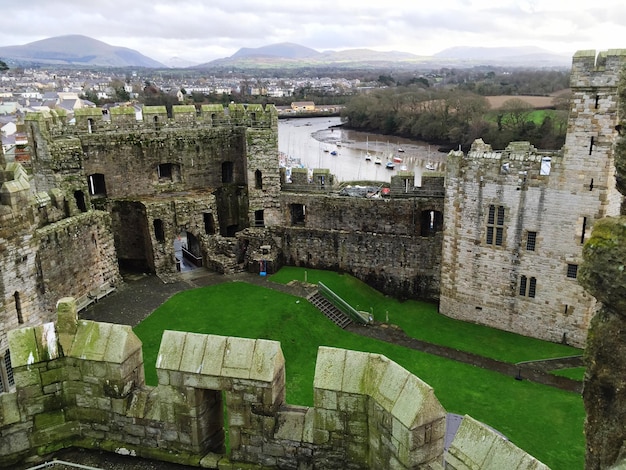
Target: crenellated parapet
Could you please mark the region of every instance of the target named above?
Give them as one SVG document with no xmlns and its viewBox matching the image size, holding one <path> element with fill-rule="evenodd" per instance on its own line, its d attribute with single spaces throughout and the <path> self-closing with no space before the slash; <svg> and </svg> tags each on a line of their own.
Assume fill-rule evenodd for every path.
<svg viewBox="0 0 626 470">
<path fill-rule="evenodd" d="M 570 82 L 571 88 L 594 88 L 613 87 L 617 86 L 621 70 L 626 63 L 626 49 L 611 49 L 596 53 L 596 50 L 583 50 L 575 52 L 572 62 L 572 68 Z"/>
<path fill-rule="evenodd" d="M 318 353 L 314 383 L 314 407 L 285 404 L 285 362 L 279 342 L 170 331 L 164 332 L 157 360 L 158 386 L 145 386 L 141 344 L 130 327 L 78 319 L 74 298 L 62 298 L 57 304 L 58 321 L 11 331 L 9 337 L 16 391 L 0 395 L 0 466 L 8 466 L 67 447 L 96 449 L 208 468 L 246 468 L 250 466 L 281 469 L 314 468 L 321 470 L 383 468 L 406 469 L 436 469 L 445 466 L 443 450 L 446 413 L 431 387 L 383 355 L 321 347 Z M 495 468 L 493 462 L 517 462 L 520 470 L 546 467 L 478 422 L 467 418 L 462 426 L 462 440 L 454 448 L 454 469 Z M 225 451 L 224 435 L 228 429 L 230 452 Z"/>
<path fill-rule="evenodd" d="M 552 173 L 562 167 L 563 155 L 561 151 L 536 150 L 529 142 L 512 142 L 503 150 L 496 150 L 478 138 L 472 145 L 467 155 L 459 151 L 453 151 L 449 153 L 447 162 L 449 177 L 459 178 L 468 183 L 477 182 L 484 183 L 486 179 L 523 187 L 529 184 L 547 184 Z"/>
<path fill-rule="evenodd" d="M 64 132 L 84 133 L 119 132 L 144 130 L 163 131 L 170 129 L 231 126 L 257 128 L 273 128 L 277 126 L 277 111 L 273 105 L 256 105 L 232 104 L 225 108 L 220 105 L 203 105 L 197 108 L 193 105 L 172 105 L 171 118 L 165 106 L 143 106 L 140 110 L 130 106 L 123 106 L 111 108 L 105 110 L 101 108 L 83 108 L 75 110 L 75 123 L 74 128 L 68 127 Z M 50 132 L 54 133 L 59 131 L 58 127 L 50 126 Z M 47 121 L 48 116 L 43 116 L 39 118 Z"/>
</svg>

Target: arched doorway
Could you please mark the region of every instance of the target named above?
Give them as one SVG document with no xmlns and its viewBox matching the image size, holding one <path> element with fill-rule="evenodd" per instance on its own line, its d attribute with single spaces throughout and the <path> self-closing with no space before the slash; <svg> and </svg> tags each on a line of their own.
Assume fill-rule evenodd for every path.
<svg viewBox="0 0 626 470">
<path fill-rule="evenodd" d="M 183 230 L 174 240 L 174 248 L 177 271 L 184 272 L 190 271 L 202 266 L 202 255 L 198 239 L 192 234 Z"/>
</svg>

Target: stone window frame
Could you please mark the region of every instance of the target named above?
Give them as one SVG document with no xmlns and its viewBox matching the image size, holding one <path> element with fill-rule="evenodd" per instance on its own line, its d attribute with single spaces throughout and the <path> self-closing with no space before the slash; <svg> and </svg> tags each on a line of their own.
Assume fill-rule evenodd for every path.
<svg viewBox="0 0 626 470">
<path fill-rule="evenodd" d="M 504 246 L 504 240 L 505 218 L 506 210 L 505 206 L 501 205 L 489 204 L 488 210 L 486 227 L 485 244 L 493 246 Z"/>
<path fill-rule="evenodd" d="M 577 277 L 578 268 L 578 264 L 570 263 L 568 263 L 567 266 L 566 277 L 572 279 L 576 279 Z"/>
<path fill-rule="evenodd" d="M 535 277 L 528 277 L 525 275 L 520 275 L 518 294 L 521 296 L 526 296 L 530 298 L 536 298 L 536 287 L 537 281 Z"/>
<path fill-rule="evenodd" d="M 0 353 L 0 393 L 11 391 L 15 386 L 13 371 L 10 358 L 10 352 L 8 348 L 2 353 Z"/>
<path fill-rule="evenodd" d="M 537 232 L 535 231 L 527 231 L 526 242 L 526 250 L 529 251 L 536 251 L 537 237 Z"/>
</svg>

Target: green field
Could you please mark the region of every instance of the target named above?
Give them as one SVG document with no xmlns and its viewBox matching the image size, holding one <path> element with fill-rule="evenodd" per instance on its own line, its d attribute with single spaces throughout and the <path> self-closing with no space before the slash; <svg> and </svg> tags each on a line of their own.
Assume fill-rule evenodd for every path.
<svg viewBox="0 0 626 470">
<path fill-rule="evenodd" d="M 317 349 L 321 345 L 383 354 L 431 385 L 442 404 L 450 412 L 470 415 L 502 432 L 514 443 L 554 469 L 582 469 L 584 464 L 583 405 L 580 395 L 502 375 L 498 373 L 350 333 L 337 327 L 302 298 L 242 282 L 228 282 L 218 285 L 181 292 L 170 299 L 134 329 L 143 343 L 147 383 L 155 385 L 157 381 L 154 366 L 162 334 L 165 329 L 251 338 L 263 338 L 279 341 L 286 359 L 287 403 L 310 406 L 313 402 L 313 379 Z M 471 324 L 451 320 L 438 314 L 434 305 L 412 301 L 400 302 L 377 292 L 352 277 L 335 273 L 294 268 L 284 268 L 270 280 L 285 283 L 293 279 L 315 282 L 321 280 L 358 309 L 373 312 L 377 321 L 387 321 L 400 325 L 410 336 L 510 362 L 580 354 L 579 350 L 560 345 L 543 342 Z"/>
</svg>

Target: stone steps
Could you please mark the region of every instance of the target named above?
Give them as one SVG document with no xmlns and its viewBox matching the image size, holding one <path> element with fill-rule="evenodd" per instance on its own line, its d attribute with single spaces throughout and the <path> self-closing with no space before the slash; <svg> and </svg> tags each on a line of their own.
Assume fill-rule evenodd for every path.
<svg viewBox="0 0 626 470">
<path fill-rule="evenodd" d="M 317 291 L 306 298 L 328 318 L 343 329 L 352 324 L 352 320 L 348 317 Z"/>
</svg>

